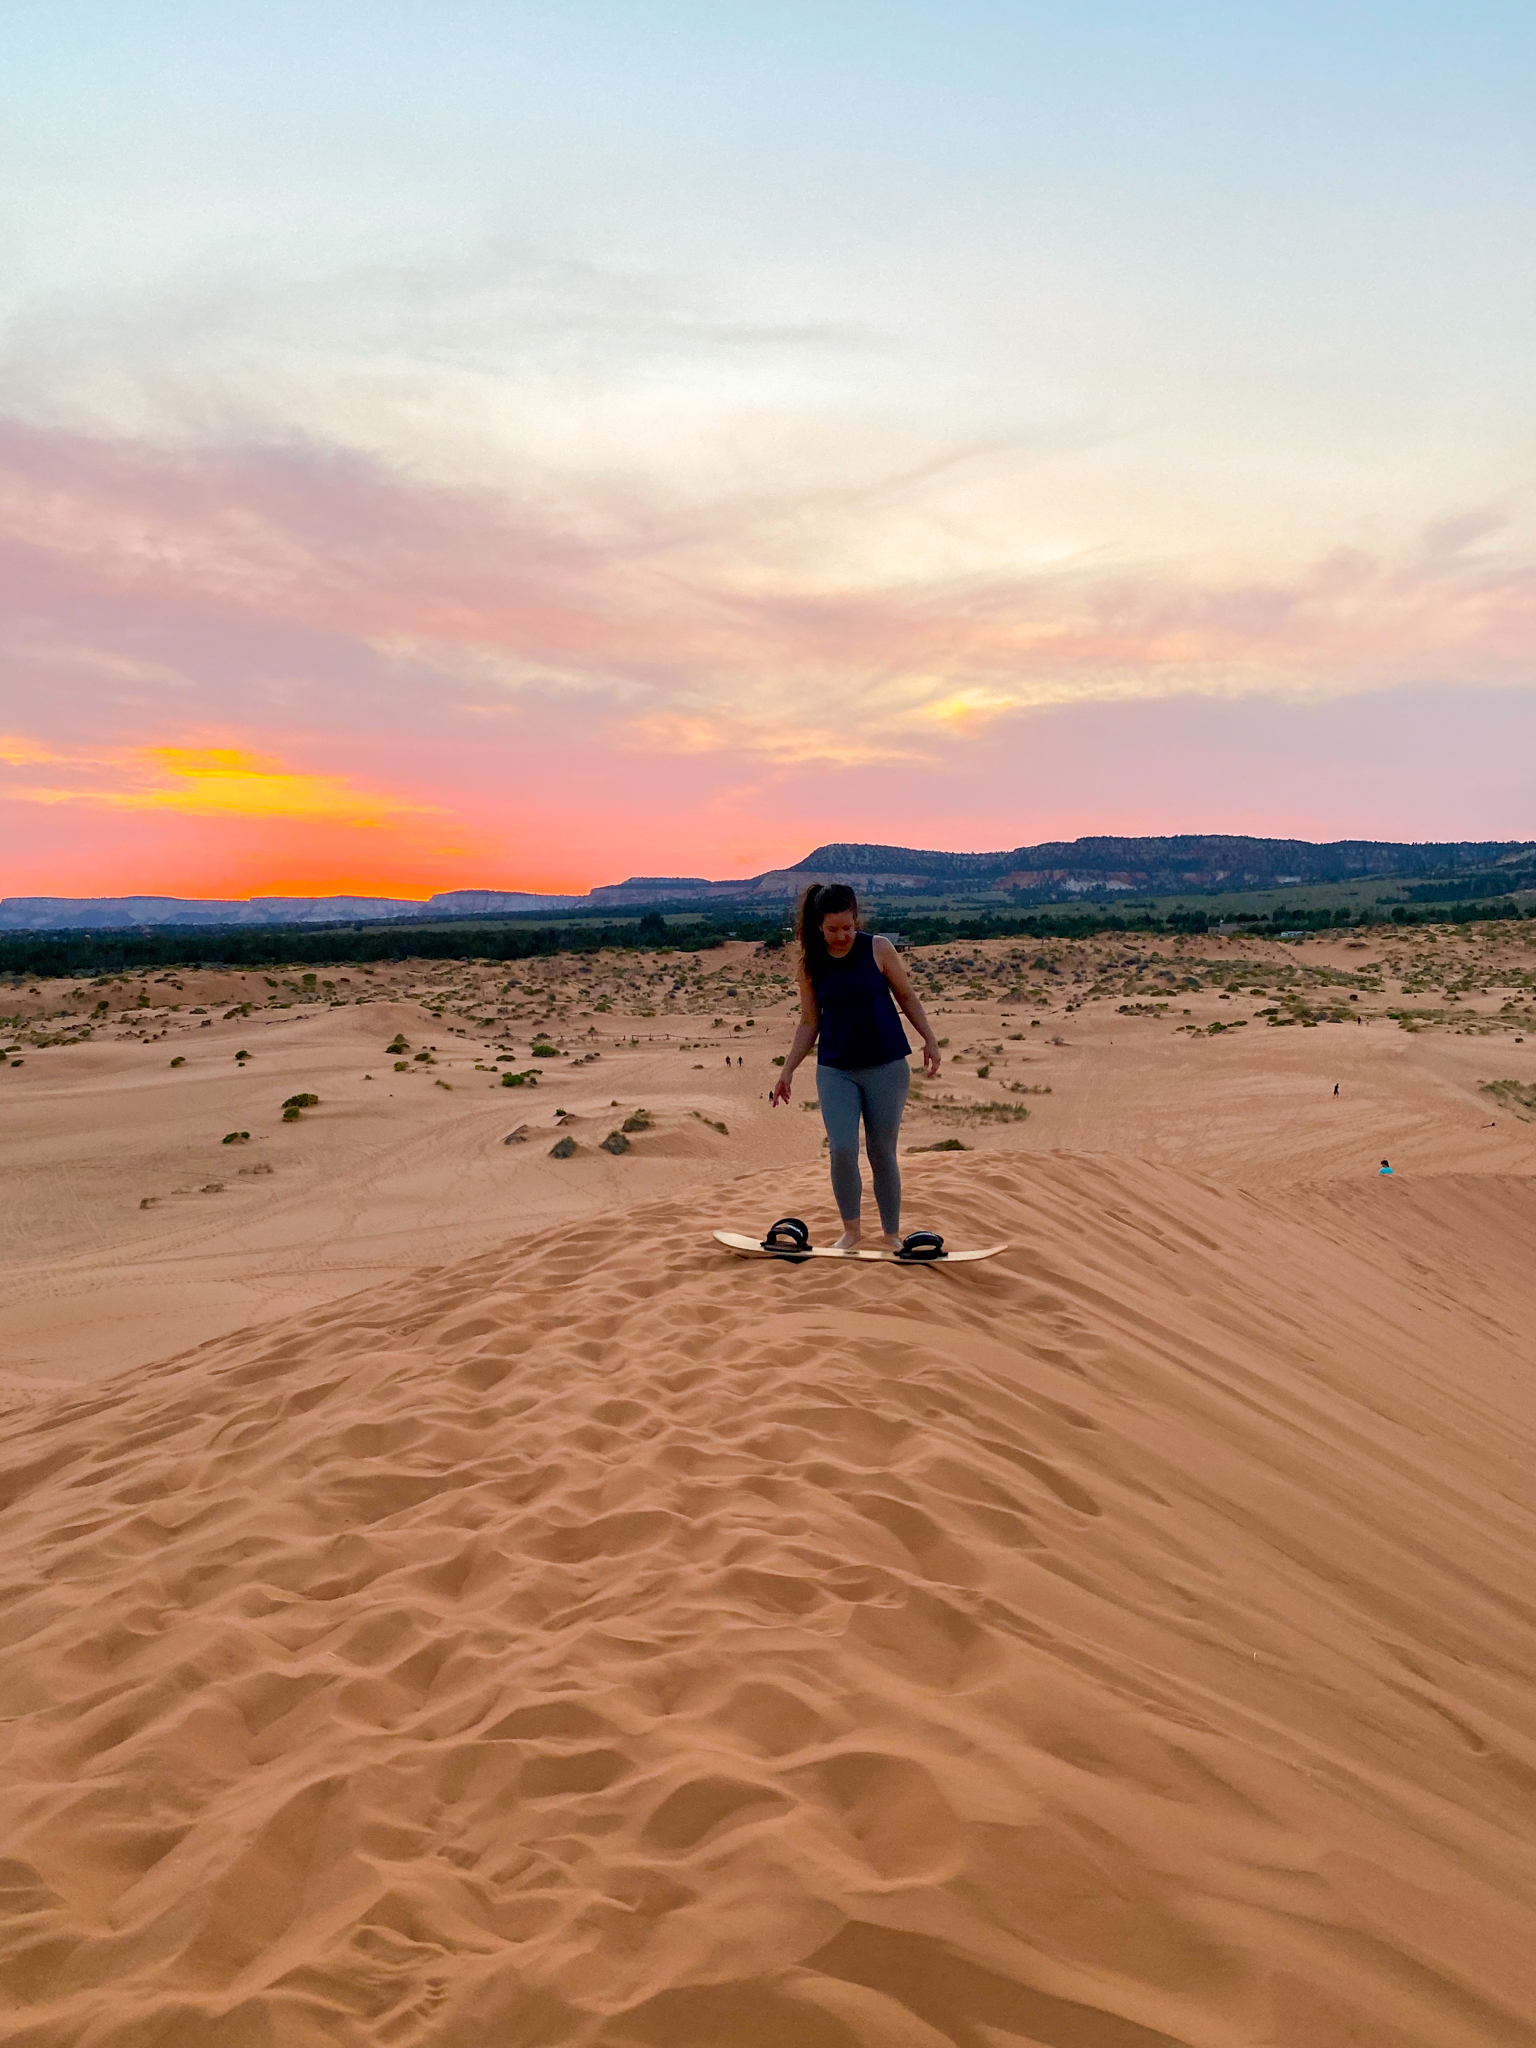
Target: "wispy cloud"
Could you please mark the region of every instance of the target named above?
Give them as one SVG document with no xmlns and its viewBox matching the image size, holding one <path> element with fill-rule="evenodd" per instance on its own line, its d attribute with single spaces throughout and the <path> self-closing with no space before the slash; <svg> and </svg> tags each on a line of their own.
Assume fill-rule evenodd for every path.
<svg viewBox="0 0 1536 2048">
<path fill-rule="evenodd" d="M 13 423 L 0 426 L 0 671 L 11 741 L 0 789 L 29 814 L 112 821 L 118 835 L 198 823 L 198 861 L 217 855 L 216 891 L 245 886 L 567 886 L 623 872 L 643 839 L 670 870 L 754 865 L 782 856 L 773 815 L 798 817 L 796 790 L 848 791 L 800 830 L 841 837 L 860 788 L 925 789 L 920 808 L 993 785 L 999 762 L 1027 760 L 1026 725 L 1054 711 L 1170 703 L 1316 703 L 1408 689 L 1530 689 L 1536 681 L 1536 568 L 1499 506 L 1446 514 L 1396 548 L 1339 547 L 1263 576 L 1194 572 L 1170 559 L 1067 552 L 999 569 L 996 533 L 987 565 L 919 575 L 906 557 L 882 573 L 867 544 L 870 494 L 735 489 L 711 508 L 630 476 L 587 479 L 516 492 L 428 481 L 353 453 L 311 447 L 181 450 Z M 915 522 L 942 466 L 927 465 L 889 486 Z M 15 836 L 53 883 L 62 845 L 28 827 Z M 864 828 L 877 837 L 934 837 L 911 820 Z M 161 831 L 156 873 L 190 857 Z M 998 840 L 1031 836 L 1022 818 Z"/>
<path fill-rule="evenodd" d="M 562 503 L 510 504 L 487 493 L 422 485 L 355 459 L 272 452 L 178 456 L 15 427 L 0 433 L 0 594 L 9 600 L 13 659 L 60 661 L 62 648 L 80 645 L 80 689 L 143 695 L 143 671 L 182 676 L 195 723 L 243 725 L 231 696 L 252 686 L 239 651 L 265 632 L 309 635 L 310 658 L 337 664 L 305 685 L 371 688 L 432 717 L 529 693 L 579 700 L 616 740 L 645 749 L 733 749 L 791 761 L 841 738 L 884 755 L 920 756 L 934 741 L 1040 705 L 1182 693 L 1337 693 L 1448 679 L 1488 685 L 1529 681 L 1536 636 L 1536 573 L 1492 513 L 1442 522 L 1395 556 L 1344 548 L 1270 579 L 1196 580 L 1162 564 L 1063 563 L 1022 573 L 854 581 L 804 577 L 774 558 L 782 504 L 767 498 L 755 509 L 765 546 L 755 550 L 753 508 L 734 504 L 732 548 L 704 540 L 657 495 L 592 492 L 574 517 Z M 824 533 L 829 566 L 841 539 L 833 521 Z"/>
</svg>

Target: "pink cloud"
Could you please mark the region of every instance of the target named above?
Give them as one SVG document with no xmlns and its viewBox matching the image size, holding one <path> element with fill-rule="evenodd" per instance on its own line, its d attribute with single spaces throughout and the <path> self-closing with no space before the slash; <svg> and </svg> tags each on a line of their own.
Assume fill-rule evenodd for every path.
<svg viewBox="0 0 1536 2048">
<path fill-rule="evenodd" d="M 792 573 L 771 542 L 783 505 L 723 507 L 718 524 L 617 485 L 523 503 L 435 487 L 310 449 L 183 455 L 14 426 L 0 428 L 0 632 L 6 726 L 22 745 L 117 755 L 148 748 L 233 749 L 274 757 L 283 775 L 373 792 L 374 814 L 286 819 L 102 815 L 50 820 L 18 796 L 37 767 L 0 770 L 8 888 L 238 893 L 280 887 L 578 886 L 634 869 L 727 873 L 773 865 L 823 836 L 980 846 L 1100 829 L 1524 834 L 1530 810 L 1508 749 L 1527 740 L 1536 671 L 1536 569 L 1504 545 L 1492 514 L 1443 520 L 1400 560 L 1340 549 L 1264 582 L 1201 583 L 1148 567 L 872 585 Z"/>
</svg>

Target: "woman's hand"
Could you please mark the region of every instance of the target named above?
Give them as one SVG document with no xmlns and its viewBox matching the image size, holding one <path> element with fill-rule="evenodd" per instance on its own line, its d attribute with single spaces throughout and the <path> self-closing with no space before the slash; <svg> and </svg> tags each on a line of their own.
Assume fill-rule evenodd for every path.
<svg viewBox="0 0 1536 2048">
<path fill-rule="evenodd" d="M 792 1072 L 786 1067 L 779 1077 L 769 1096 L 771 1106 L 788 1105 L 790 1101 L 792 1084 Z"/>
<path fill-rule="evenodd" d="M 941 1054 L 936 1040 L 931 1033 L 924 1040 L 924 1073 L 926 1078 L 931 1080 L 938 1075 L 941 1064 Z"/>
</svg>

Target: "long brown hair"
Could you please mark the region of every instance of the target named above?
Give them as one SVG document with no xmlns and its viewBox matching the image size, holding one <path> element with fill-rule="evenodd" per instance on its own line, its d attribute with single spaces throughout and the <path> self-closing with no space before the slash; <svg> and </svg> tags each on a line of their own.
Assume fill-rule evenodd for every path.
<svg viewBox="0 0 1536 2048">
<path fill-rule="evenodd" d="M 827 916 L 851 911 L 858 917 L 858 902 L 854 891 L 848 884 L 832 883 L 827 885 L 811 884 L 800 899 L 796 929 L 806 974 L 813 980 L 830 959 L 822 931 L 822 922 Z"/>
</svg>

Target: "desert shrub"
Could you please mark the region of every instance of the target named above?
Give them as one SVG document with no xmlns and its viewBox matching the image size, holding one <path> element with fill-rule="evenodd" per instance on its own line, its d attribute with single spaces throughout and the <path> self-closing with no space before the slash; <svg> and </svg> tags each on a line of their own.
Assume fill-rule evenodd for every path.
<svg viewBox="0 0 1536 2048">
<path fill-rule="evenodd" d="M 536 1086 L 539 1081 L 539 1070 L 535 1069 L 504 1072 L 501 1077 L 501 1085 L 505 1087 Z"/>
<path fill-rule="evenodd" d="M 622 1130 L 615 1130 L 610 1132 L 600 1144 L 600 1149 L 615 1156 L 628 1152 L 631 1148 L 631 1141 Z"/>
<path fill-rule="evenodd" d="M 979 1079 L 984 1079 L 989 1077 L 992 1070 L 990 1061 L 987 1063 L 978 1065 L 977 1070 L 977 1075 Z"/>
<path fill-rule="evenodd" d="M 624 1120 L 621 1129 L 624 1133 L 642 1132 L 652 1128 L 653 1120 L 650 1111 L 641 1107 Z"/>
<path fill-rule="evenodd" d="M 393 1064 L 393 1071 L 400 1072 L 404 1072 L 408 1071 L 410 1062 L 404 1059 L 398 1059 Z"/>
<path fill-rule="evenodd" d="M 170 1067 L 174 1069 L 186 1063 L 185 1056 L 174 1056 L 170 1062 Z"/>
<path fill-rule="evenodd" d="M 237 1063 L 242 1063 L 250 1059 L 253 1055 L 247 1050 L 241 1049 L 233 1056 Z"/>
<path fill-rule="evenodd" d="M 1481 1092 L 1520 1116 L 1536 1116 L 1536 1084 L 1522 1083 L 1511 1078 L 1479 1083 Z"/>
<path fill-rule="evenodd" d="M 534 1044 L 531 1050 L 534 1058 L 552 1058 L 560 1056 L 557 1048 L 546 1041 L 540 1040 Z"/>
<path fill-rule="evenodd" d="M 414 1055 L 415 1062 L 420 1063 L 434 1064 L 432 1053 L 428 1050 L 423 1050 Z"/>
<path fill-rule="evenodd" d="M 966 1151 L 972 1149 L 954 1137 L 923 1145 L 908 1147 L 909 1153 L 928 1152 L 945 1152 Z"/>
<path fill-rule="evenodd" d="M 700 1112 L 696 1110 L 691 1113 L 695 1118 L 717 1132 L 722 1135 L 728 1135 L 728 1127 L 724 1122 L 707 1118 Z"/>
<path fill-rule="evenodd" d="M 319 1105 L 320 1099 L 318 1095 L 312 1092 L 300 1092 L 286 1099 L 282 1105 L 284 1109 L 293 1108 L 301 1110 Z"/>
<path fill-rule="evenodd" d="M 243 1142 L 249 1142 L 251 1134 L 247 1131 L 233 1131 L 226 1134 L 221 1141 L 224 1146 Z"/>
<path fill-rule="evenodd" d="M 548 1156 L 554 1159 L 564 1160 L 574 1156 L 578 1148 L 576 1142 L 573 1137 L 567 1135 L 561 1137 L 551 1149 Z"/>
<path fill-rule="evenodd" d="M 403 1034 L 397 1034 L 395 1038 L 385 1049 L 386 1053 L 392 1055 L 404 1053 L 410 1050 L 409 1042 L 404 1038 Z"/>
</svg>

